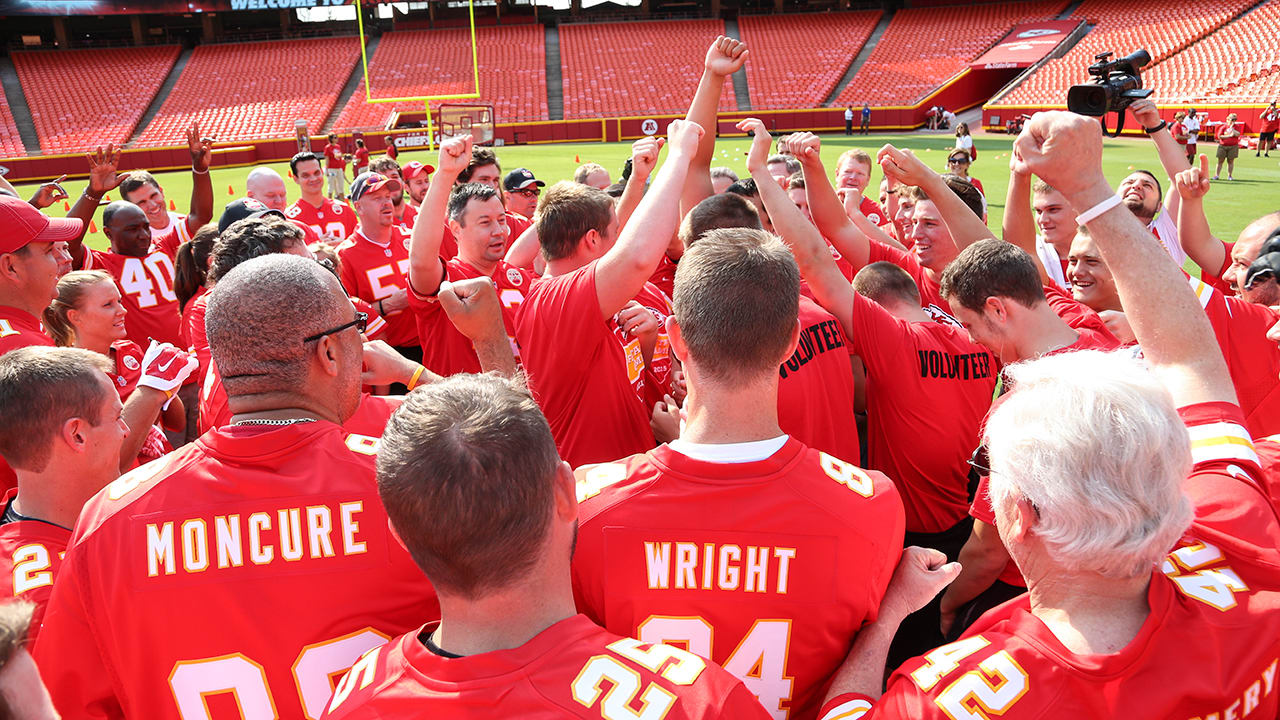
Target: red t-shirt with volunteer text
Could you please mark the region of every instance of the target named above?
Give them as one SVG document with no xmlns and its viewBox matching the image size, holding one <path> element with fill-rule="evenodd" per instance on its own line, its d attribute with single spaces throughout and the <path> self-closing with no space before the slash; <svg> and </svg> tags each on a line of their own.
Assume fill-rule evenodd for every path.
<svg viewBox="0 0 1280 720">
<path fill-rule="evenodd" d="M 869 713 L 865 709 L 871 698 L 854 694 L 840 696 L 827 705 L 825 718 L 913 718 L 999 717 L 1005 720 L 1028 718 L 1276 718 L 1279 693 L 1274 692 L 1280 646 L 1280 527 L 1271 500 L 1262 492 L 1258 459 L 1250 445 L 1238 407 L 1224 403 L 1205 403 L 1180 410 L 1191 437 L 1194 468 L 1184 487 L 1196 510 L 1193 524 L 1152 575 L 1146 596 L 1151 612 L 1133 639 L 1115 653 L 1080 655 L 1069 650 L 1031 611 L 1027 594 L 986 612 L 959 640 L 904 663 L 890 678 L 887 690 Z"/>
<path fill-rule="evenodd" d="M 115 280 L 121 295 L 121 301 L 127 311 L 125 322 L 128 339 L 144 348 L 149 347 L 151 340 L 170 343 L 177 347 L 183 347 L 180 329 L 180 313 L 176 295 L 173 289 L 174 269 L 172 257 L 165 252 L 154 248 L 144 257 L 135 257 L 87 249 L 84 270 L 102 269 L 107 271 Z"/>
<path fill-rule="evenodd" d="M 1213 327 L 1218 344 L 1223 353 L 1248 427 L 1255 438 L 1280 433 L 1280 348 L 1265 336 L 1267 332 L 1280 318 L 1276 312 L 1267 307 L 1225 295 L 1199 280 L 1191 277 L 1190 282 Z"/>
<path fill-rule="evenodd" d="M 359 229 L 335 250 L 341 262 L 340 275 L 342 283 L 348 294 L 372 304 L 408 287 L 409 252 L 407 247 L 408 237 L 396 226 L 392 226 L 388 244 L 384 246 L 371 240 Z M 408 308 L 393 312 L 388 311 L 383 317 L 387 325 L 384 340 L 395 347 L 410 347 L 419 345 L 418 331 L 414 313 Z"/>
<path fill-rule="evenodd" d="M 341 243 L 357 230 L 358 222 L 354 212 L 345 201 L 336 199 L 324 199 L 319 207 L 314 206 L 301 198 L 284 210 L 285 217 L 297 224 L 307 225 L 318 236 L 333 244 Z"/>
<path fill-rule="evenodd" d="M 71 537 L 70 529 L 43 520 L 26 519 L 0 524 L 0 598 L 15 598 L 31 602 L 36 605 L 29 630 L 28 641 L 32 643 L 36 641 L 55 580 L 59 573 L 63 557 Z M 7 509 L 17 495 L 17 488 L 7 491 L 0 503 L 0 513 Z"/>
<path fill-rule="evenodd" d="M 429 370 L 442 376 L 464 373 L 480 373 L 481 367 L 472 341 L 458 330 L 440 304 L 438 298 L 439 287 L 424 295 L 411 287 L 409 291 L 409 309 L 415 319 L 423 353 L 423 365 Z M 514 357 L 520 359 L 519 348 L 515 340 L 515 315 L 536 278 L 529 272 L 499 260 L 490 278 L 495 284 L 504 323 Z M 441 260 L 444 265 L 444 280 L 452 282 L 484 276 L 480 271 L 459 257 L 447 261 Z"/>
<path fill-rule="evenodd" d="M 432 622 L 366 654 L 338 684 L 325 718 L 336 720 L 348 718 L 413 719 L 428 717 L 457 717 L 568 718 L 652 717 L 670 720 L 710 720 L 732 718 L 763 720 L 769 716 L 740 682 L 720 668 L 684 650 L 669 646 L 646 644 L 605 631 L 581 614 L 556 622 L 519 647 L 454 658 L 434 654 L 423 642 L 439 625 Z M 639 716 L 630 708 L 638 703 L 646 712 Z"/>
<path fill-rule="evenodd" d="M 799 304 L 800 338 L 796 351 L 779 367 L 778 404 L 778 423 L 782 430 L 803 444 L 849 462 L 859 462 L 861 455 L 854 411 L 855 392 L 848 340 L 835 317 L 807 297 L 801 295 Z"/>
<path fill-rule="evenodd" d="M 88 502 L 80 516 L 34 652 L 55 705 L 64 717 L 319 717 L 332 694 L 332 680 L 366 652 L 440 612 L 432 587 L 391 533 L 373 478 L 377 436 L 353 434 L 332 423 L 318 421 L 284 426 L 234 426 L 216 429 L 164 458 L 123 475 Z"/>
<path fill-rule="evenodd" d="M 880 473 L 866 471 L 788 438 L 782 447 L 764 460 L 749 462 L 709 462 L 692 458 L 667 445 L 620 461 L 577 470 L 580 524 L 572 571 L 579 610 L 614 633 L 632 635 L 643 641 L 678 644 L 719 664 L 744 681 L 774 718 L 813 718 L 833 674 L 842 663 L 858 630 L 877 615 L 879 604 L 900 555 L 903 536 L 902 504 L 891 481 Z"/>
<path fill-rule="evenodd" d="M 324 148 L 323 152 L 326 162 L 326 169 L 335 169 L 342 170 L 346 168 L 346 164 L 341 146 L 335 143 L 328 143 Z"/>
<path fill-rule="evenodd" d="M 948 314 L 952 313 L 950 307 L 941 294 L 939 281 L 933 279 L 919 261 L 914 253 L 900 250 L 872 239 L 870 243 L 868 264 L 883 261 L 891 262 L 907 271 L 915 281 L 921 296 L 922 308 L 932 306 Z"/>
<path fill-rule="evenodd" d="M 852 316 L 854 352 L 862 358 L 867 371 L 867 398 L 868 466 L 891 477 L 902 494 L 908 532 L 937 533 L 952 527 L 968 515 L 968 460 L 979 441 L 979 429 L 990 406 L 998 375 L 998 364 L 987 349 L 972 342 L 964 330 L 949 324 L 930 321 L 912 322 L 895 317 L 877 303 L 855 293 Z"/>
<path fill-rule="evenodd" d="M 590 463 L 610 461 L 648 450 L 656 444 L 649 422 L 650 414 L 641 401 L 635 383 L 642 382 L 645 369 L 639 339 L 622 346 L 614 333 L 614 318 L 603 319 L 596 288 L 596 266 L 594 262 L 571 273 L 543 279 L 533 285 L 516 315 L 516 335 L 530 390 L 548 420 L 561 457 L 575 467 Z"/>
</svg>

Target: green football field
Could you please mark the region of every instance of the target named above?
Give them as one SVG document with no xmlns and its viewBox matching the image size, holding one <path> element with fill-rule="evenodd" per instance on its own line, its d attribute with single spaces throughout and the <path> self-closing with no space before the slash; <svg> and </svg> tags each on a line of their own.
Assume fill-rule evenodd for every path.
<svg viewBox="0 0 1280 720">
<path fill-rule="evenodd" d="M 1260 215 L 1280 209 L 1280 153 L 1274 153 L 1272 158 L 1255 158 L 1251 151 L 1243 151 L 1237 163 L 1235 182 L 1215 182 L 1207 204 L 1210 224 L 1216 235 L 1232 242 L 1247 223 Z M 549 182 L 570 178 L 578 163 L 597 162 L 609 169 L 615 180 L 629 154 L 629 143 L 584 143 L 513 146 L 495 148 L 504 171 L 521 166 L 531 169 L 539 179 Z M 834 159 L 847 148 L 860 147 L 873 154 L 886 142 L 917 151 L 932 168 L 944 170 L 947 150 L 954 144 L 951 135 L 915 133 L 906 135 L 824 136 L 823 155 L 829 171 L 834 172 Z M 1011 139 L 1003 135 L 983 135 L 975 138 L 980 155 L 970 171 L 987 189 L 990 227 L 999 229 L 1004 209 Z M 1128 138 L 1107 140 L 1104 156 L 1105 174 L 1114 185 L 1135 168 L 1153 169 L 1162 177 L 1155 151 L 1149 140 Z M 212 170 L 216 206 L 215 222 L 223 204 L 243 194 L 247 167 Z M 746 138 L 729 138 L 718 141 L 714 165 L 725 165 L 745 177 Z M 189 204 L 191 181 L 190 172 L 174 172 L 157 175 L 168 198 L 176 202 L 178 212 L 185 212 Z M 107 243 L 98 218 L 88 241 L 93 248 L 106 249 Z M 414 159 L 435 164 L 433 152 L 403 152 L 398 159 L 402 163 Z M 85 185 L 84 181 L 69 181 L 64 184 L 73 202 Z M 52 215 L 66 214 L 62 202 L 49 209 Z M 287 181 L 291 201 L 297 198 L 297 185 Z M 287 162 L 272 165 L 287 179 Z M 35 185 L 22 185 L 18 188 L 28 198 Z M 881 176 L 877 167 L 872 181 L 877 188 Z M 1214 145 L 1207 143 L 1212 169 Z"/>
</svg>

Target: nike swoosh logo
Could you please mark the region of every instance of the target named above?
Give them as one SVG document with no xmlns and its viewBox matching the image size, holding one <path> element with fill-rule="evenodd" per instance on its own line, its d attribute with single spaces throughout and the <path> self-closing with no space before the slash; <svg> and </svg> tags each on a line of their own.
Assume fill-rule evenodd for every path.
<svg viewBox="0 0 1280 720">
<path fill-rule="evenodd" d="M 168 360 L 168 361 L 161 364 L 157 364 L 156 369 L 162 372 L 166 372 L 173 363 L 177 358 L 177 355 L 172 355 Z"/>
</svg>

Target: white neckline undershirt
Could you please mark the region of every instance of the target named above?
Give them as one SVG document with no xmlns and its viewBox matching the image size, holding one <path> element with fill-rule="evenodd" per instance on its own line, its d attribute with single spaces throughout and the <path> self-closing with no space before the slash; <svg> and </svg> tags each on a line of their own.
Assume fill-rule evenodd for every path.
<svg viewBox="0 0 1280 720">
<path fill-rule="evenodd" d="M 779 451 L 786 443 L 789 436 L 785 434 L 774 438 L 753 442 L 716 444 L 694 443 L 679 439 L 671 441 L 668 445 L 671 449 L 692 459 L 705 462 L 727 464 L 757 462 L 767 459 Z"/>
</svg>

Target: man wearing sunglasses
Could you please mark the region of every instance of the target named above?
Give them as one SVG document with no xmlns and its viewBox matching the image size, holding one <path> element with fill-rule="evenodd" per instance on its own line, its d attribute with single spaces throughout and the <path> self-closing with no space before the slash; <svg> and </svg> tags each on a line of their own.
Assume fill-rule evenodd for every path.
<svg viewBox="0 0 1280 720">
<path fill-rule="evenodd" d="M 319 716 L 331 693 L 330 678 L 372 647 L 438 613 L 434 590 L 390 532 L 373 477 L 377 438 L 350 432 L 341 425 L 355 414 L 360 401 L 365 350 L 360 331 L 367 318 L 356 311 L 336 277 L 313 260 L 277 253 L 248 260 L 220 278 L 209 299 L 206 323 L 211 350 L 229 397 L 232 420 L 174 453 L 121 478 L 90 501 L 76 525 L 85 532 L 75 537 L 49 607 L 39 647 L 55 704 L 64 716 L 190 717 L 208 707 L 213 714 L 240 706 L 246 715 Z"/>
<path fill-rule="evenodd" d="M 504 196 L 506 207 L 509 212 L 518 214 L 526 219 L 531 220 L 537 207 L 538 201 L 544 182 L 535 178 L 532 172 L 525 168 L 517 168 L 506 175 L 503 182 Z"/>
</svg>

